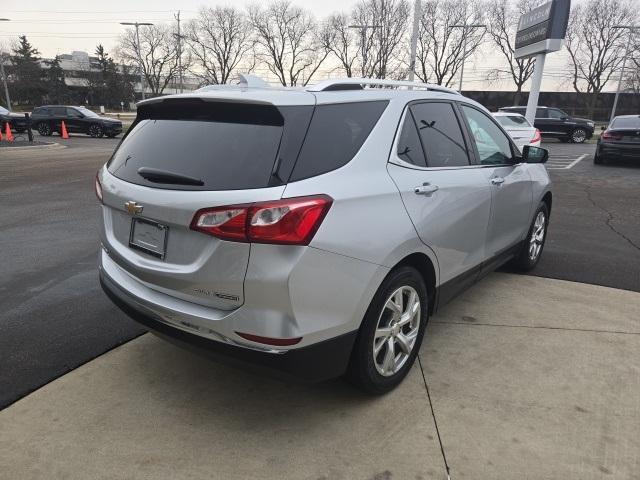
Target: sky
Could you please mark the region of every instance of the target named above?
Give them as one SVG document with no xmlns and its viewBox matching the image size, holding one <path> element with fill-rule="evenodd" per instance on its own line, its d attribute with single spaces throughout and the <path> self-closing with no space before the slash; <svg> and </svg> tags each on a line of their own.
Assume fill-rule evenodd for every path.
<svg viewBox="0 0 640 480">
<path fill-rule="evenodd" d="M 42 57 L 51 58 L 58 54 L 70 53 L 75 50 L 82 50 L 93 54 L 98 43 L 103 44 L 108 52 L 114 49 L 118 37 L 125 29 L 118 23 L 125 21 L 142 21 L 156 23 L 166 23 L 175 22 L 174 15 L 180 8 L 182 21 L 192 19 L 202 5 L 227 5 L 244 6 L 256 1 L 252 0 L 237 0 L 233 2 L 213 0 L 110 0 L 106 1 L 84 0 L 3 0 L 0 4 L 0 18 L 10 18 L 10 22 L 0 22 L 0 45 L 6 47 L 20 35 L 26 34 L 31 44 L 39 50 Z M 512 83 L 490 84 L 485 80 L 487 70 L 499 65 L 500 60 L 488 46 L 465 64 L 464 89 L 513 89 Z M 562 72 L 567 71 L 567 57 L 564 52 L 548 55 L 543 79 L 542 90 L 570 90 L 568 83 L 561 83 L 558 79 Z M 337 11 L 349 11 L 357 0 L 294 0 L 295 4 L 311 10 L 318 19 Z"/>
</svg>

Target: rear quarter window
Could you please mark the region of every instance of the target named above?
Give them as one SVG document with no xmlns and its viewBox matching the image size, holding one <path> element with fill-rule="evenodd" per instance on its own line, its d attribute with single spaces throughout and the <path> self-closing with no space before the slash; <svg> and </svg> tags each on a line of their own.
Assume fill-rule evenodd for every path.
<svg viewBox="0 0 640 480">
<path fill-rule="evenodd" d="M 295 181 L 308 178 L 332 171 L 345 165 L 353 158 L 360 149 L 387 106 L 388 101 L 374 101 L 334 104 L 316 105 L 310 125 L 297 161 L 293 170 L 290 180 Z"/>
</svg>

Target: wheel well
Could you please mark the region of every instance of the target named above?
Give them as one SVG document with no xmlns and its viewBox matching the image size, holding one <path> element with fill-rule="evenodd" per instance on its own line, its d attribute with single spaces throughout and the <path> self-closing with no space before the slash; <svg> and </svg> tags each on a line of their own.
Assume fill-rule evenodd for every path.
<svg viewBox="0 0 640 480">
<path fill-rule="evenodd" d="M 548 192 L 543 196 L 542 201 L 546 204 L 548 211 L 548 212 L 550 216 L 552 205 L 552 193 L 550 192 Z"/>
<path fill-rule="evenodd" d="M 435 303 L 436 291 L 436 278 L 435 269 L 429 257 L 422 253 L 414 253 L 409 255 L 399 262 L 395 267 L 404 266 L 410 266 L 416 269 L 420 273 L 424 280 L 426 285 L 429 298 L 429 314 L 433 313 Z"/>
</svg>

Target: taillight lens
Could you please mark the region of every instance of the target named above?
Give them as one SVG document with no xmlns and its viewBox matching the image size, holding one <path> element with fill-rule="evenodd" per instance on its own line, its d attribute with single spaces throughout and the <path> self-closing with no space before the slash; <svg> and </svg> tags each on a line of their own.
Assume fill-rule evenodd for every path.
<svg viewBox="0 0 640 480">
<path fill-rule="evenodd" d="M 530 141 L 531 144 L 541 141 L 541 134 L 539 130 L 540 129 L 535 129 L 535 132 L 533 137 Z"/>
<path fill-rule="evenodd" d="M 102 203 L 103 201 L 103 195 L 101 183 L 100 184 L 98 173 L 97 173 L 95 177 L 94 184 L 95 193 L 98 200 Z"/>
<path fill-rule="evenodd" d="M 619 133 L 610 132 L 608 131 L 604 131 L 600 137 L 604 140 L 621 140 L 623 139 L 623 135 Z"/>
<path fill-rule="evenodd" d="M 247 340 L 268 345 L 277 346 L 289 346 L 294 345 L 298 343 L 302 340 L 302 337 L 290 338 L 278 338 L 266 337 L 245 333 L 240 332 L 236 332 L 239 336 Z"/>
<path fill-rule="evenodd" d="M 244 242 L 298 245 L 308 245 L 322 222 L 332 203 L 331 197 L 324 195 L 302 197 L 265 202 L 261 202 L 248 205 L 236 205 L 203 209 L 197 212 L 191 224 L 191 229 L 212 235 L 225 240 Z"/>
</svg>

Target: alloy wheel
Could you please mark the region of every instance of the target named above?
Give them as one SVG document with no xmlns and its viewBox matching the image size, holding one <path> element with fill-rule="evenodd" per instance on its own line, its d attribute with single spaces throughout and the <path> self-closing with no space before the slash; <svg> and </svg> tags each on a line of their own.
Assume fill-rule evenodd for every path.
<svg viewBox="0 0 640 480">
<path fill-rule="evenodd" d="M 407 361 L 414 347 L 419 332 L 421 313 L 420 299 L 416 290 L 410 286 L 402 286 L 393 292 L 386 301 L 378 319 L 373 342 L 373 356 L 376 369 L 381 376 L 390 377 L 399 371 Z"/>
<path fill-rule="evenodd" d="M 581 143 L 585 141 L 586 139 L 586 134 L 585 130 L 581 129 L 576 129 L 572 134 L 572 141 L 575 143 Z"/>
<path fill-rule="evenodd" d="M 546 225 L 546 220 L 544 212 L 540 211 L 537 215 L 535 220 L 530 239 L 529 244 L 529 257 L 532 262 L 537 259 L 541 251 L 544 240 Z"/>
</svg>

